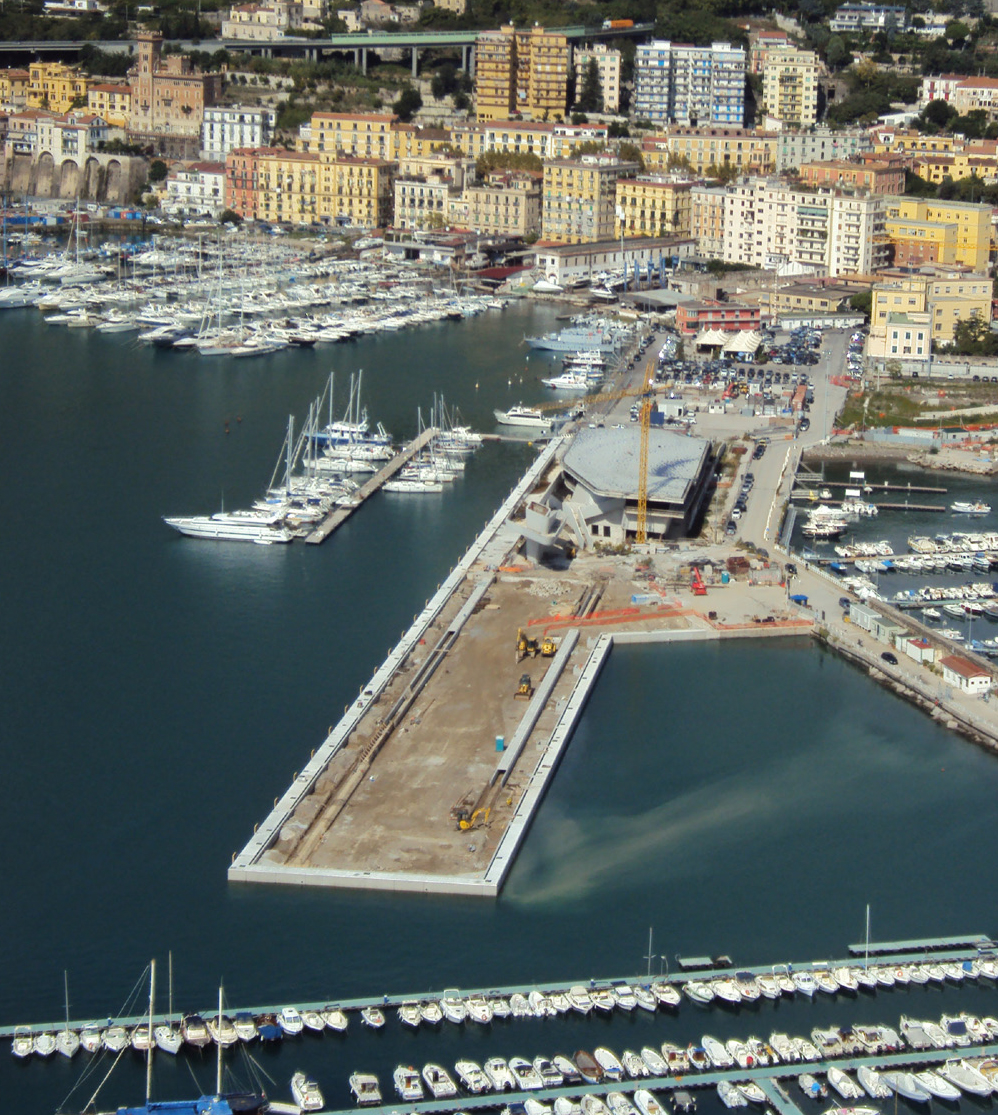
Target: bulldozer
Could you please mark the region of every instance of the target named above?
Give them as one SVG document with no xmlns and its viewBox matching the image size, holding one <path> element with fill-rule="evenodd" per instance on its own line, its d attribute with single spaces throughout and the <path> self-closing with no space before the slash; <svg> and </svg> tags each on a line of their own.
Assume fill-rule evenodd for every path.
<svg viewBox="0 0 998 1115">
<path fill-rule="evenodd" d="M 529 637 L 521 628 L 518 628 L 516 640 L 516 661 L 519 662 L 528 657 L 535 657 L 540 651 L 540 645 L 537 639 Z"/>
<path fill-rule="evenodd" d="M 515 699 L 529 699 L 534 694 L 534 689 L 530 675 L 527 673 L 523 673 L 520 678 L 517 689 L 514 695 Z"/>
<path fill-rule="evenodd" d="M 557 650 L 557 643 L 555 639 L 549 635 L 545 635 L 540 645 L 540 653 L 542 657 L 553 657 Z"/>
</svg>

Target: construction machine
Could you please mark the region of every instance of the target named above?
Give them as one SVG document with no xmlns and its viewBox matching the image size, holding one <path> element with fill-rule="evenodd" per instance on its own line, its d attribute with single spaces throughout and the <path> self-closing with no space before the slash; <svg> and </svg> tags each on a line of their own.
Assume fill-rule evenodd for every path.
<svg viewBox="0 0 998 1115">
<path fill-rule="evenodd" d="M 534 694 L 534 689 L 530 675 L 526 673 L 522 674 L 516 691 L 514 697 L 518 699 L 529 699 Z"/>
<path fill-rule="evenodd" d="M 540 653 L 542 657 L 553 657 L 557 650 L 557 643 L 555 639 L 549 635 L 545 635 L 540 644 Z"/>
<path fill-rule="evenodd" d="M 691 588 L 694 596 L 707 596 L 707 588 L 702 579 L 699 568 L 694 566 L 692 571 Z"/>
<path fill-rule="evenodd" d="M 458 828 L 462 831 L 467 831 L 479 827 L 487 822 L 491 811 L 491 806 L 474 810 L 469 817 L 463 817 L 458 819 Z"/>
<path fill-rule="evenodd" d="M 519 662 L 528 657 L 536 657 L 540 650 L 540 645 L 537 639 L 529 637 L 521 628 L 518 627 L 516 641 L 516 661 Z"/>
</svg>

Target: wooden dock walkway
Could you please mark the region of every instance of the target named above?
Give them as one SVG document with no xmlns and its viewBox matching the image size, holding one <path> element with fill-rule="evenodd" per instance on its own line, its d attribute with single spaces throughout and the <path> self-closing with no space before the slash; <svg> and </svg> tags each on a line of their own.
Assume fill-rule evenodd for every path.
<svg viewBox="0 0 998 1115">
<path fill-rule="evenodd" d="M 948 490 L 942 487 L 922 486 L 911 484 L 871 483 L 866 481 L 831 481 L 823 479 L 816 475 L 798 470 L 795 478 L 796 482 L 803 484 L 810 484 L 831 489 L 840 488 L 858 488 L 862 490 L 879 491 L 900 491 L 918 493 L 945 494 Z"/>
<path fill-rule="evenodd" d="M 947 505 L 922 504 L 907 502 L 879 502 L 869 501 L 879 510 L 891 510 L 925 512 L 944 512 L 948 510 Z M 813 491 L 805 489 L 796 489 L 791 492 L 791 500 L 806 500 L 806 505 L 835 507 L 841 506 L 844 501 L 835 499 L 816 500 Z"/>
<path fill-rule="evenodd" d="M 436 436 L 438 430 L 434 427 L 428 427 L 357 490 L 353 499 L 349 504 L 335 507 L 330 513 L 304 540 L 309 544 L 321 544 L 372 495 L 377 491 Z"/>
</svg>

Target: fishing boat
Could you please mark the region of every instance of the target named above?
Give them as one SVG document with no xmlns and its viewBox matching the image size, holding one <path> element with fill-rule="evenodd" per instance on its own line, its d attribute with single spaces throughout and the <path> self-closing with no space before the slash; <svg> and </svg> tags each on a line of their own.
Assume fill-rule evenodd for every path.
<svg viewBox="0 0 998 1115">
<path fill-rule="evenodd" d="M 561 1054 L 556 1054 L 552 1059 L 552 1063 L 562 1075 L 564 1083 L 569 1085 L 579 1083 L 582 1079 L 579 1070 L 573 1061 L 565 1055 Z"/>
<path fill-rule="evenodd" d="M 543 1088 L 547 1089 L 559 1087 L 564 1083 L 564 1075 L 551 1059 L 538 1055 L 533 1061 L 533 1067 L 541 1079 Z"/>
<path fill-rule="evenodd" d="M 593 1057 L 602 1070 L 604 1079 L 608 1081 L 620 1081 L 624 1079 L 625 1073 L 623 1065 L 613 1052 L 602 1046 L 593 1050 Z"/>
<path fill-rule="evenodd" d="M 632 1079 L 640 1079 L 649 1077 L 651 1074 L 648 1066 L 640 1055 L 633 1050 L 627 1049 L 621 1055 L 620 1060 L 628 1076 Z"/>
<path fill-rule="evenodd" d="M 302 1112 L 321 1111 L 324 1105 L 324 1097 L 316 1081 L 299 1071 L 293 1074 L 290 1085 L 292 1096 Z"/>
<path fill-rule="evenodd" d="M 584 1082 L 592 1084 L 601 1083 L 604 1078 L 604 1072 L 602 1067 L 587 1050 L 577 1050 L 574 1056 L 574 1061 Z"/>
<path fill-rule="evenodd" d="M 374 1074 L 358 1072 L 352 1074 L 349 1078 L 349 1088 L 357 1104 L 362 1106 L 381 1105 L 382 1099 L 378 1077 Z"/>
<path fill-rule="evenodd" d="M 374 1029 L 379 1029 L 383 1027 L 385 1023 L 385 1018 L 383 1013 L 379 1008 L 372 1006 L 368 1006 L 361 1009 L 361 1017 L 362 1023 Z"/>
<path fill-rule="evenodd" d="M 881 1074 L 881 1079 L 895 1093 L 913 1102 L 924 1103 L 928 1102 L 930 1098 L 930 1093 L 923 1085 L 918 1082 L 912 1073 L 900 1071 L 889 1071 Z"/>
<path fill-rule="evenodd" d="M 758 1084 L 753 1081 L 739 1081 L 735 1085 L 745 1098 L 751 1103 L 761 1105 L 766 1103 L 766 1095 Z"/>
<path fill-rule="evenodd" d="M 981 501 L 956 501 L 950 505 L 950 511 L 956 513 L 978 516 L 990 514 L 991 510 L 991 506 Z"/>
</svg>

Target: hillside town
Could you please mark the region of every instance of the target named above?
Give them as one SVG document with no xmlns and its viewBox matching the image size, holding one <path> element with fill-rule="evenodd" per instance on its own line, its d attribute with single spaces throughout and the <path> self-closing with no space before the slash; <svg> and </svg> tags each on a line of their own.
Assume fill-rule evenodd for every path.
<svg viewBox="0 0 998 1115">
<path fill-rule="evenodd" d="M 696 44 L 655 37 L 657 24 L 610 18 L 582 27 L 503 26 L 471 32 L 450 54 L 401 29 L 424 18 L 429 5 L 394 7 L 376 0 L 336 12 L 286 0 L 264 0 L 219 13 L 220 52 L 184 52 L 148 26 L 135 28 L 127 45 L 127 72 L 115 78 L 63 60 L 0 70 L 0 132 L 7 199 L 52 198 L 132 207 L 167 222 L 252 222 L 263 229 L 321 235 L 374 235 L 386 253 L 551 293 L 584 286 L 609 299 L 632 279 L 658 288 L 655 307 L 674 311 L 682 333 L 753 332 L 782 313 L 812 318 L 852 309 L 871 315 L 870 357 L 884 370 L 910 373 L 946 346 L 987 353 L 993 302 L 991 268 L 998 236 L 998 77 L 918 72 L 967 48 L 993 51 L 991 18 L 850 2 L 831 11 L 823 37 L 799 15 L 738 23 L 738 37 Z M 394 102 L 354 107 L 350 75 L 385 73 L 394 81 L 408 51 L 412 70 Z M 305 45 L 305 58 L 338 57 L 338 78 L 300 80 L 304 62 L 265 60 L 275 49 Z M 340 34 L 323 41 L 331 20 Z"/>
</svg>

